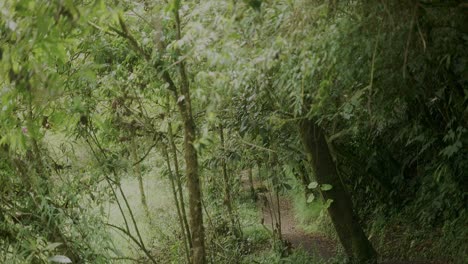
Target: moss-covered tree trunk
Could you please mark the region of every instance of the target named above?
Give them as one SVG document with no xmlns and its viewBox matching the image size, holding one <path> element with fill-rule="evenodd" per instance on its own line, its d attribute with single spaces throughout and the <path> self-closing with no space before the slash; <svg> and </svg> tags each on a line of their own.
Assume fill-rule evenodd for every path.
<svg viewBox="0 0 468 264">
<path fill-rule="evenodd" d="M 366 236 L 353 209 L 351 198 L 345 188 L 337 171 L 336 166 L 332 158 L 324 132 L 313 120 L 305 120 L 300 123 L 300 132 L 305 149 L 308 155 L 315 174 L 316 181 L 320 184 L 328 184 L 332 185 L 332 189 L 327 191 L 322 191 L 323 198 L 326 200 L 333 200 L 328 209 L 329 214 L 340 240 L 351 263 L 376 263 L 376 258 L 377 254 Z"/>
</svg>

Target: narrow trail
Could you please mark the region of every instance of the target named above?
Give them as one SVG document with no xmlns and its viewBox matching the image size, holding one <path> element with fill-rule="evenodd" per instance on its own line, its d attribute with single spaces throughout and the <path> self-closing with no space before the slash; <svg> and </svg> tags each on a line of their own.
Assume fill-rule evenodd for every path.
<svg viewBox="0 0 468 264">
<path fill-rule="evenodd" d="M 279 201 L 282 237 L 292 249 L 301 248 L 311 256 L 315 256 L 319 259 L 325 260 L 329 260 L 337 256 L 337 243 L 323 235 L 319 234 L 311 234 L 302 229 L 299 222 L 295 218 L 293 205 L 290 198 L 286 196 L 280 196 Z M 269 193 L 257 193 L 257 206 L 259 211 L 261 210 L 262 224 L 271 231 L 275 230 L 275 226 L 278 222 L 278 204 L 275 197 L 270 196 Z M 385 260 L 377 262 L 380 264 L 451 264 L 446 261 L 406 260 Z M 244 191 L 248 192 L 250 188 L 247 177 L 240 177 Z M 254 182 L 254 186 L 256 190 L 262 189 L 260 182 Z"/>
<path fill-rule="evenodd" d="M 281 230 L 283 239 L 294 248 L 301 248 L 308 253 L 319 257 L 323 259 L 327 260 L 335 256 L 336 245 L 333 241 L 322 235 L 318 234 L 308 234 L 305 230 L 301 229 L 299 224 L 294 216 L 293 206 L 289 198 L 282 195 L 279 199 L 280 212 L 281 216 Z M 264 225 L 271 230 L 272 230 L 275 225 L 278 221 L 277 211 L 277 203 L 273 202 L 272 204 L 271 199 L 265 198 L 258 202 L 258 207 L 261 208 Z"/>
<path fill-rule="evenodd" d="M 310 255 L 313 255 L 325 260 L 328 260 L 336 255 L 336 243 L 323 235 L 319 234 L 310 234 L 301 228 L 297 220 L 295 219 L 293 206 L 289 197 L 285 196 L 280 196 L 279 201 L 281 220 L 281 231 L 283 239 L 294 249 L 301 248 Z M 278 205 L 276 201 L 271 201 L 277 199 L 272 199 L 268 193 L 257 193 L 257 206 L 261 212 L 261 221 L 265 227 L 272 231 L 278 220 L 277 211 L 278 213 Z M 241 183 L 244 191 L 248 192 L 250 187 L 246 174 L 245 172 L 241 179 Z M 257 181 L 254 181 L 254 186 L 257 190 L 262 188 L 262 184 Z"/>
<path fill-rule="evenodd" d="M 320 259 L 325 260 L 329 260 L 336 256 L 337 244 L 332 240 L 320 234 L 310 234 L 301 228 L 294 216 L 294 211 L 292 203 L 289 197 L 285 196 L 279 196 L 279 202 L 281 218 L 281 229 L 283 238 L 293 249 L 301 248 L 311 256 L 316 256 Z M 262 210 L 262 221 L 267 228 L 274 231 L 274 226 L 278 219 L 276 214 L 277 210 L 277 202 L 271 202 L 272 199 L 265 194 L 261 194 L 260 197 L 264 196 L 257 202 L 259 210 Z M 379 261 L 379 264 L 449 264 L 449 262 L 443 261 L 427 261 L 423 260 L 419 261 L 415 260 L 385 260 L 383 261 Z M 272 207 L 275 213 L 272 213 L 270 209 Z"/>
</svg>

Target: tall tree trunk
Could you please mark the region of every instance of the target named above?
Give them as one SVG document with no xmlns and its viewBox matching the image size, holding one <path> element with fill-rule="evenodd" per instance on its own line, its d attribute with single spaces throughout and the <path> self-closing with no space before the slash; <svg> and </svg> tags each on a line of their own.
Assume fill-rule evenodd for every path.
<svg viewBox="0 0 468 264">
<path fill-rule="evenodd" d="M 199 179 L 198 166 L 197 152 L 193 144 L 195 140 L 195 125 L 190 108 L 190 101 L 188 90 L 181 93 L 186 98 L 178 102 L 184 125 L 184 137 L 185 159 L 187 180 L 187 184 L 189 193 L 189 202 L 190 224 L 192 243 L 192 264 L 201 264 L 205 263 L 204 229 L 203 224 L 203 215 L 201 201 L 201 188 Z"/>
<path fill-rule="evenodd" d="M 328 144 L 323 130 L 311 120 L 305 120 L 300 123 L 300 131 L 305 149 L 309 157 L 316 179 L 319 184 L 330 184 L 333 186 L 331 190 L 321 192 L 325 200 L 333 200 L 328 209 L 329 214 L 339 237 L 340 241 L 344 248 L 347 255 L 352 263 L 375 263 L 377 254 L 369 241 L 365 235 L 357 217 L 354 212 L 350 195 L 347 192 L 336 169 L 336 167 L 329 150 Z"/>
<path fill-rule="evenodd" d="M 192 234 L 192 264 L 204 264 L 206 261 L 205 253 L 204 232 L 203 219 L 202 202 L 201 187 L 199 178 L 199 174 L 197 152 L 194 146 L 194 143 L 196 139 L 196 127 L 192 112 L 190 95 L 189 80 L 186 72 L 184 60 L 178 64 L 181 79 L 180 92 L 180 96 L 176 99 L 183 122 L 184 130 L 184 136 L 185 158 L 187 181 L 189 196 L 190 227 Z M 177 32 L 177 39 L 181 39 L 181 23 L 178 9 L 174 11 L 175 15 Z"/>
<path fill-rule="evenodd" d="M 184 60 L 178 63 L 181 83 L 180 86 L 180 93 L 170 75 L 166 70 L 163 70 L 161 78 L 168 84 L 168 90 L 172 92 L 182 118 L 184 130 L 184 143 L 185 151 L 184 155 L 186 168 L 187 182 L 189 197 L 189 202 L 190 224 L 192 243 L 192 264 L 203 264 L 206 262 L 205 253 L 203 218 L 201 189 L 199 179 L 197 153 L 193 144 L 196 138 L 196 128 L 192 113 L 188 77 L 186 73 Z M 120 16 L 119 21 L 122 31 L 119 35 L 125 37 L 136 51 L 143 55 L 146 61 L 151 62 L 151 57 L 135 40 L 129 33 L 126 25 Z M 181 7 L 177 4 L 175 10 L 173 10 L 176 22 L 176 36 L 179 41 L 181 38 L 181 24 L 178 7 Z M 159 70 L 161 61 L 158 61 L 156 68 Z"/>
</svg>

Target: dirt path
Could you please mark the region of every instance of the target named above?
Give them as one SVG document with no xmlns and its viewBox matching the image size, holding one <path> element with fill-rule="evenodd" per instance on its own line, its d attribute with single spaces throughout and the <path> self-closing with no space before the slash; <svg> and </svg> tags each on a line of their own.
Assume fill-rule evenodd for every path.
<svg viewBox="0 0 468 264">
<path fill-rule="evenodd" d="M 301 248 L 311 255 L 317 256 L 323 259 L 327 260 L 335 256 L 336 247 L 336 243 L 322 235 L 318 234 L 309 234 L 300 228 L 299 224 L 296 220 L 294 216 L 293 206 L 289 197 L 281 196 L 279 200 L 281 219 L 281 228 L 283 239 L 287 241 L 292 248 Z M 257 203 L 258 208 L 262 211 L 262 218 L 261 220 L 264 226 L 270 230 L 274 230 L 274 227 L 278 221 L 277 210 L 277 201 L 272 202 L 268 193 L 257 193 L 258 200 Z M 241 184 L 245 192 L 250 192 L 250 186 L 248 182 L 247 174 L 245 171 L 241 178 Z M 263 188 L 261 183 L 255 180 L 254 186 L 257 191 Z"/>
<path fill-rule="evenodd" d="M 281 228 L 283 239 L 290 243 L 293 248 L 302 248 L 311 255 L 316 256 L 324 260 L 329 260 L 336 256 L 336 250 L 337 246 L 335 242 L 320 234 L 309 234 L 304 230 L 301 229 L 299 224 L 294 216 L 293 206 L 290 199 L 286 196 L 282 196 L 279 201 L 281 218 Z M 265 200 L 267 196 L 266 194 L 261 194 L 258 204 L 258 208 L 261 208 L 264 225 L 271 230 L 277 221 L 277 216 L 273 215 L 267 205 L 272 206 L 277 213 L 277 203 L 275 202 L 271 203 L 271 199 Z M 379 261 L 379 264 L 449 264 L 449 262 L 443 261 L 433 261 L 399 260 L 385 260 L 383 261 Z"/>
<path fill-rule="evenodd" d="M 279 202 L 281 218 L 281 230 L 283 239 L 293 248 L 302 248 L 309 254 L 324 260 L 329 260 L 336 256 L 337 245 L 336 242 L 320 234 L 310 234 L 301 228 L 297 220 L 295 219 L 293 206 L 289 197 L 285 196 L 279 196 Z M 262 217 L 261 221 L 266 228 L 273 231 L 278 221 L 277 209 L 278 207 L 276 200 L 276 198 L 264 192 L 265 193 L 257 193 L 258 200 L 257 205 L 259 209 L 262 213 Z M 450 264 L 450 262 L 444 261 L 432 261 L 396 260 L 384 260 L 379 262 L 379 264 Z M 249 192 L 249 186 L 248 181 L 244 176 L 241 179 L 244 190 Z M 257 182 L 254 182 L 255 189 L 260 190 L 262 189 L 261 184 Z"/>
<path fill-rule="evenodd" d="M 324 259 L 329 259 L 335 255 L 336 244 L 331 240 L 322 235 L 316 234 L 309 234 L 300 228 L 299 224 L 295 218 L 292 204 L 289 198 L 282 196 L 279 200 L 281 219 L 281 231 L 284 240 L 294 248 L 302 248 L 311 255 L 314 255 Z M 278 221 L 277 210 L 277 203 L 275 202 L 271 203 L 271 199 L 267 198 L 267 194 L 261 195 L 258 204 L 259 208 L 261 208 L 264 225 L 272 231 Z M 270 211 L 273 207 L 274 212 Z"/>
</svg>

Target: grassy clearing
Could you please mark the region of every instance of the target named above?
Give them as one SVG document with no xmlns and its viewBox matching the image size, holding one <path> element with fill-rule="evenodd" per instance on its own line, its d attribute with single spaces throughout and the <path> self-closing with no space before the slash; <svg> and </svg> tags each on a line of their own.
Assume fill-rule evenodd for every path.
<svg viewBox="0 0 468 264">
<path fill-rule="evenodd" d="M 168 239 L 172 244 L 178 244 L 175 238 L 179 232 L 176 220 L 177 215 L 173 203 L 173 199 L 170 191 L 168 181 L 148 176 L 144 178 L 145 193 L 147 197 L 149 215 L 145 212 L 144 208 L 141 204 L 140 193 L 137 179 L 133 178 L 124 178 L 121 182 L 123 191 L 131 207 L 141 236 L 147 247 L 156 252 L 162 248 L 166 248 Z M 138 259 L 142 257 L 142 253 L 130 239 L 121 232 L 114 229 L 110 228 L 117 256 Z M 116 202 L 107 204 L 107 216 L 109 223 L 122 227 L 126 225 Z M 132 234 L 137 237 L 136 231 L 132 223 L 128 210 L 124 209 Z M 119 195 L 119 201 L 123 203 L 122 195 Z"/>
</svg>

